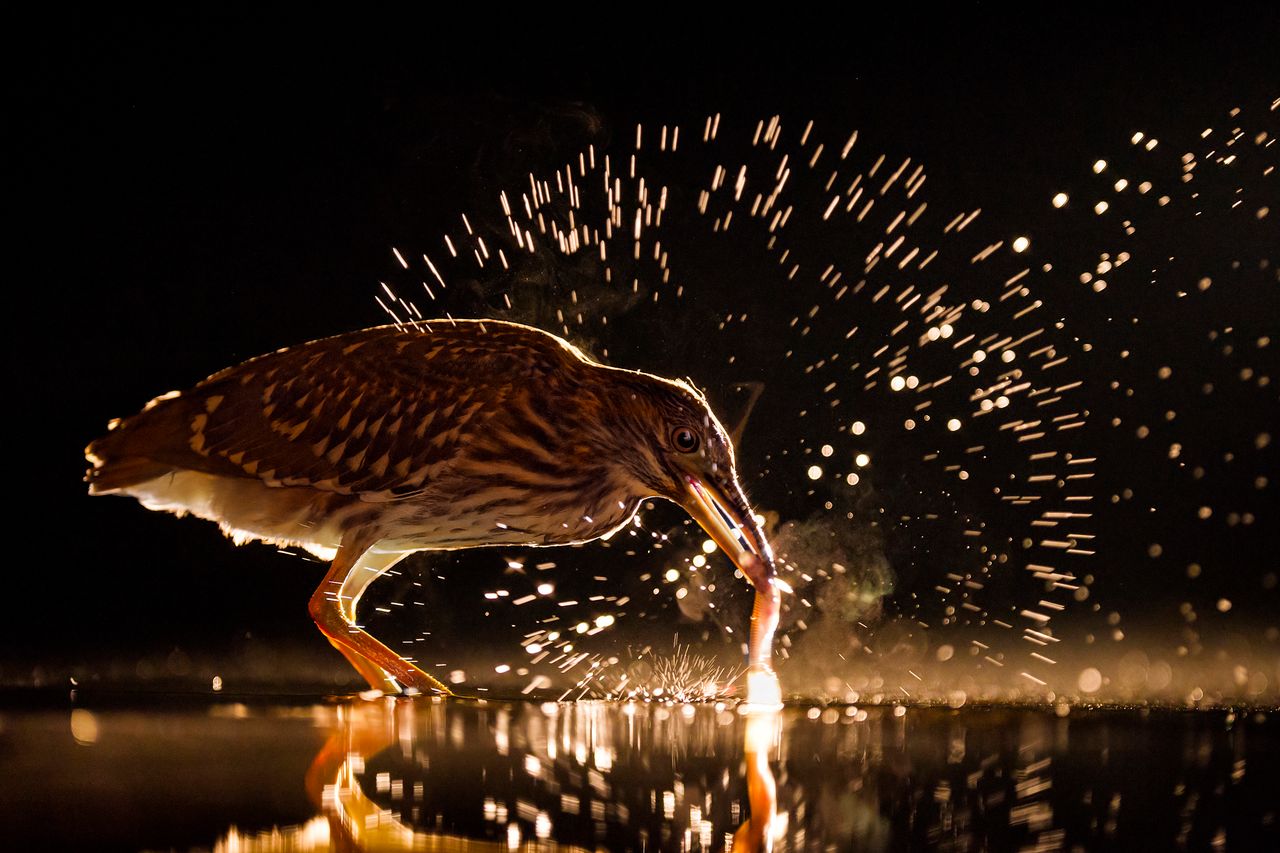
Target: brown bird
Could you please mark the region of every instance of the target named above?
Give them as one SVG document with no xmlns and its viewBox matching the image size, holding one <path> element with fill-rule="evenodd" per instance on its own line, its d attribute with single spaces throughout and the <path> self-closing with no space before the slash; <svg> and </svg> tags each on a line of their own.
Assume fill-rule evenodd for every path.
<svg viewBox="0 0 1280 853">
<path fill-rule="evenodd" d="M 110 432 L 87 447 L 89 492 L 131 495 L 149 508 L 213 520 L 237 542 L 254 540 L 305 547 L 333 564 L 310 601 L 310 613 L 323 633 L 373 687 L 387 692 L 450 692 L 446 686 L 363 631 L 356 621 L 357 604 L 370 583 L 411 552 L 499 545 L 548 546 L 586 542 L 620 529 L 647 497 L 663 497 L 683 506 L 756 587 L 749 647 L 752 672 L 771 677 L 771 649 L 779 602 L 773 554 L 737 480 L 733 445 L 702 394 L 689 384 L 599 364 L 563 339 L 529 326 L 493 320 L 452 320 L 362 330 L 275 351 L 212 375 L 188 391 L 159 396 L 133 417 L 111 422 Z"/>
</svg>

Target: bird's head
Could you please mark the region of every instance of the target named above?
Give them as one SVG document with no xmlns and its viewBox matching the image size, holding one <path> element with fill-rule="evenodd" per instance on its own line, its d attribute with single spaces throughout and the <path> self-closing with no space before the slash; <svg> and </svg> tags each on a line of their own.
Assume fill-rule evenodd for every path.
<svg viewBox="0 0 1280 853">
<path fill-rule="evenodd" d="M 712 539 L 757 586 L 775 576 L 773 552 L 738 480 L 733 443 L 702 394 L 690 384 L 630 371 L 611 417 L 618 432 L 626 435 L 625 448 L 618 451 L 618 463 L 625 465 L 636 486 L 646 494 L 664 497 L 682 506 L 706 531 Z"/>
</svg>

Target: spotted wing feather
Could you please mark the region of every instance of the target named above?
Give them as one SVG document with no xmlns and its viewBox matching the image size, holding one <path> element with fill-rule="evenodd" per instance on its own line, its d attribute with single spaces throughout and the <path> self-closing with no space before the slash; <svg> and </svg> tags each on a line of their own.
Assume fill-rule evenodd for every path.
<svg viewBox="0 0 1280 853">
<path fill-rule="evenodd" d="M 218 475 L 255 478 L 271 486 L 302 486 L 374 500 L 393 500 L 423 489 L 438 469 L 454 458 L 459 448 L 483 435 L 485 424 L 516 395 L 534 383 L 561 381 L 581 359 L 555 338 L 528 327 L 496 322 L 434 322 L 430 332 L 403 331 L 393 327 L 378 327 L 280 350 L 215 374 L 187 392 L 158 400 L 87 449 L 97 467 L 89 475 L 98 492 L 119 487 L 119 481 L 167 470 L 194 470 Z"/>
</svg>

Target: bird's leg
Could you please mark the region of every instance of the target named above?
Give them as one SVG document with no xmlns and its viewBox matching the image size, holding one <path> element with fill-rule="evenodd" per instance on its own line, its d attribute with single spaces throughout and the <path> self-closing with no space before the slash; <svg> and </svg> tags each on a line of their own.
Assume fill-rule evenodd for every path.
<svg viewBox="0 0 1280 853">
<path fill-rule="evenodd" d="M 376 554 L 371 551 L 365 551 L 341 581 L 334 579 L 331 583 L 337 587 L 332 591 L 343 620 L 351 626 L 356 627 L 356 609 L 363 592 L 369 585 L 403 558 L 406 554 Z M 387 694 L 399 694 L 403 689 L 393 676 L 372 661 L 341 641 L 330 638 L 331 644 L 342 653 L 372 688 Z"/>
<path fill-rule="evenodd" d="M 400 685 L 382 669 L 353 650 L 345 646 L 337 640 L 329 638 L 331 645 L 341 653 L 358 673 L 370 684 L 373 689 L 378 690 L 385 694 L 398 694 L 402 691 Z"/>
<path fill-rule="evenodd" d="M 309 610 L 317 625 L 335 647 L 340 650 L 373 688 L 388 693 L 399 693 L 410 687 L 424 693 L 431 691 L 451 696 L 451 691 L 439 681 L 399 655 L 364 631 L 356 622 L 356 607 L 361 596 L 369 584 L 406 555 L 399 553 L 379 553 L 372 550 L 366 541 L 358 540 L 341 545 L 327 575 L 310 599 Z"/>
</svg>

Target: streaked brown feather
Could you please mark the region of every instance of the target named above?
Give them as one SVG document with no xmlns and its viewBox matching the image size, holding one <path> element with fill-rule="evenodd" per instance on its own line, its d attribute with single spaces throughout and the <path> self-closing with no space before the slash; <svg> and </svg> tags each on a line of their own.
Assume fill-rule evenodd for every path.
<svg viewBox="0 0 1280 853">
<path fill-rule="evenodd" d="M 408 332 L 389 326 L 362 330 L 283 349 L 216 373 L 185 393 L 158 400 L 88 447 L 88 455 L 101 461 L 89 474 L 95 492 L 118 490 L 168 469 L 258 479 L 271 486 L 307 486 L 336 493 L 372 496 L 422 488 L 431 468 L 455 457 L 460 445 L 476 440 L 488 421 L 529 388 L 563 383 L 585 362 L 554 337 L 523 326 L 492 321 L 434 322 L 431 332 Z"/>
</svg>

